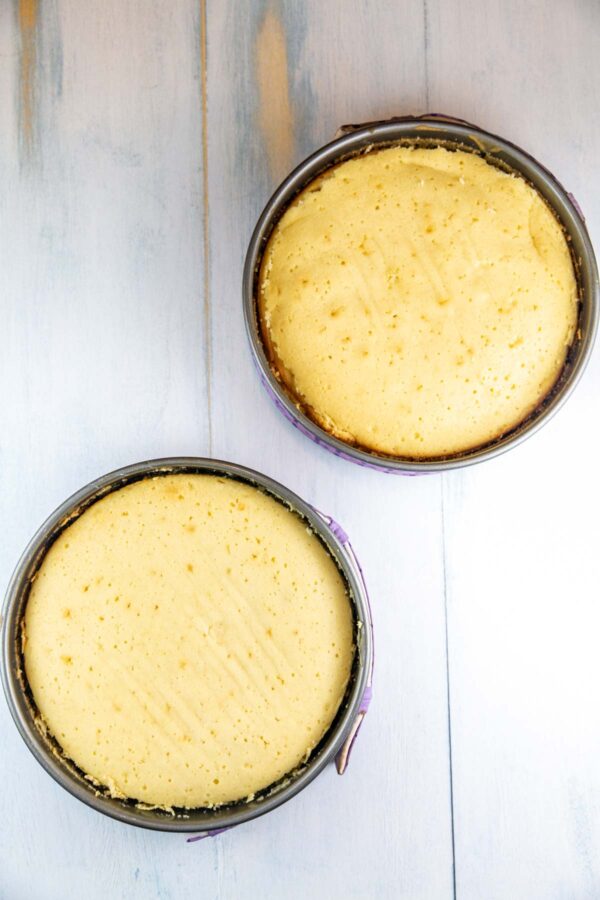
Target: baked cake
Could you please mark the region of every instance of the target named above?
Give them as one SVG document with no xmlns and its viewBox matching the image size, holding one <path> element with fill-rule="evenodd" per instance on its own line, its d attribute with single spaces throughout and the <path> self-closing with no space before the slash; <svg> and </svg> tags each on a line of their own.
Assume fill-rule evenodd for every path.
<svg viewBox="0 0 600 900">
<path fill-rule="evenodd" d="M 475 153 L 438 147 L 393 146 L 346 160 L 321 174 L 292 201 L 276 225 L 263 255 L 257 290 L 263 338 L 273 370 L 297 404 L 324 429 L 347 443 L 383 454 L 412 459 L 444 457 L 487 444 L 519 425 L 534 411 L 559 378 L 575 331 L 578 312 L 578 289 L 568 242 L 558 221 L 539 193 L 523 178 L 500 169 Z"/>
<path fill-rule="evenodd" d="M 210 474 L 177 474 L 143 478 L 96 501 L 62 532 L 46 554 L 33 583 L 24 616 L 24 660 L 27 679 L 44 726 L 71 760 L 96 784 L 108 788 L 112 795 L 159 807 L 209 807 L 251 797 L 304 763 L 329 729 L 346 692 L 354 655 L 353 616 L 345 583 L 331 555 L 301 517 L 280 502 L 247 483 Z"/>
</svg>

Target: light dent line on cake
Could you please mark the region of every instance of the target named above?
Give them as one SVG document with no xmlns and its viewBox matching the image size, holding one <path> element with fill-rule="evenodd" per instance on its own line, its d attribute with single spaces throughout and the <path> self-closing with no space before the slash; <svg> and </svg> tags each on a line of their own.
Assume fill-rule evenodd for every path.
<svg viewBox="0 0 600 900">
<path fill-rule="evenodd" d="M 45 719 L 37 711 L 34 715 L 34 723 L 52 754 L 62 764 L 67 763 L 75 767 L 80 776 L 94 787 L 96 796 L 133 803 L 136 809 L 144 811 L 160 811 L 177 818 L 190 818 L 184 811 L 197 809 L 216 810 L 255 802 L 263 802 L 279 792 L 292 783 L 306 770 L 313 757 L 314 753 L 329 729 L 325 729 L 319 740 L 307 749 L 305 755 L 298 765 L 272 784 L 251 793 L 247 796 L 220 803 L 207 803 L 201 806 L 174 806 L 162 804 L 151 804 L 136 800 L 119 787 L 115 779 L 109 775 L 98 778 L 81 770 L 73 758 L 67 755 L 57 742 Z M 345 691 L 339 696 L 337 704 L 339 714 L 347 691 L 347 685 Z M 360 620 L 355 624 L 359 632 L 364 626 Z M 358 648 L 353 644 L 353 651 L 358 653 Z"/>
<path fill-rule="evenodd" d="M 202 806 L 175 806 L 160 804 L 150 804 L 137 800 L 129 795 L 119 787 L 115 779 L 110 776 L 106 776 L 100 779 L 81 770 L 73 758 L 68 755 L 58 743 L 42 714 L 35 710 L 32 715 L 34 724 L 50 753 L 62 764 L 67 764 L 74 767 L 78 774 L 95 788 L 94 795 L 133 803 L 136 809 L 144 811 L 160 811 L 177 818 L 188 819 L 189 815 L 184 811 L 197 809 L 216 810 L 255 802 L 263 802 L 279 792 L 292 783 L 306 770 L 313 757 L 315 751 L 331 726 L 323 732 L 318 741 L 308 748 L 302 760 L 298 765 L 272 784 L 241 798 L 220 803 L 207 803 Z M 341 710 L 348 688 L 347 684 L 337 701 L 338 715 Z M 362 621 L 357 620 L 355 624 L 358 634 L 364 628 Z M 360 648 L 353 642 L 352 651 L 354 656 L 360 653 Z M 17 674 L 20 680 L 25 683 L 25 674 L 20 668 Z M 24 640 L 25 630 L 23 626 L 22 631 Z"/>
</svg>

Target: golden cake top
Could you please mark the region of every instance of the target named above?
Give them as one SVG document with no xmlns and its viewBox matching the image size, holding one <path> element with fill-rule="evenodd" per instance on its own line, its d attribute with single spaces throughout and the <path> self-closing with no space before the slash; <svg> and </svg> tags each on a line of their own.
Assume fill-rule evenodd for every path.
<svg viewBox="0 0 600 900">
<path fill-rule="evenodd" d="M 436 458 L 487 444 L 523 421 L 553 387 L 563 367 L 576 325 L 578 293 L 569 247 L 561 226 L 542 198 L 523 178 L 507 173 L 474 154 L 460 150 L 397 146 L 370 152 L 337 165 L 309 184 L 287 208 L 271 235 L 262 261 L 258 295 L 263 337 L 274 369 L 298 403 L 323 427 L 349 443 L 391 455 L 412 458 Z"/>
<path fill-rule="evenodd" d="M 24 658 L 27 678 L 43 721 L 67 755 L 92 779 L 108 787 L 114 795 L 132 798 L 151 805 L 189 807 L 216 805 L 244 798 L 272 784 L 302 763 L 328 730 L 346 691 L 353 657 L 353 618 L 345 584 L 331 556 L 302 518 L 262 491 L 239 481 L 213 475 L 179 474 L 144 479 L 114 492 L 93 504 L 60 535 L 45 557 L 32 586 L 25 613 Z"/>
</svg>

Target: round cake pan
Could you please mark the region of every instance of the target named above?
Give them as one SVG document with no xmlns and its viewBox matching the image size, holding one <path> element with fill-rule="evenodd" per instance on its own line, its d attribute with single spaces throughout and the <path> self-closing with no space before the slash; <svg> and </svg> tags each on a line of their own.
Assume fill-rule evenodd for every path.
<svg viewBox="0 0 600 900">
<path fill-rule="evenodd" d="M 582 213 L 574 198 L 550 172 L 528 154 L 511 143 L 464 121 L 441 115 L 430 114 L 422 116 L 408 116 L 370 124 L 343 126 L 338 138 L 317 151 L 297 167 L 277 189 L 262 212 L 250 241 L 243 274 L 243 297 L 245 321 L 255 363 L 267 391 L 284 416 L 309 438 L 336 455 L 359 464 L 386 472 L 415 475 L 458 468 L 493 458 L 520 443 L 540 428 L 562 406 L 580 378 L 591 353 L 598 321 L 599 287 L 597 265 Z M 474 152 L 502 169 L 523 176 L 548 203 L 560 222 L 568 239 L 578 283 L 580 304 L 577 330 L 561 375 L 554 387 L 525 421 L 489 444 L 446 457 L 419 460 L 390 456 L 355 447 L 331 435 L 312 420 L 283 386 L 271 366 L 262 341 L 257 302 L 257 285 L 262 256 L 272 230 L 294 197 L 319 174 L 342 161 L 374 149 L 398 144 L 426 146 L 442 146 Z"/>
<path fill-rule="evenodd" d="M 335 761 L 340 775 L 345 770 L 350 750 L 370 700 L 373 659 L 372 623 L 367 592 L 361 569 L 345 532 L 333 519 L 319 512 L 292 492 L 266 476 L 235 464 L 209 459 L 180 457 L 142 462 L 112 472 L 92 482 L 65 501 L 43 524 L 24 551 L 9 584 L 2 615 L 2 680 L 10 711 L 24 741 L 37 760 L 58 783 L 76 797 L 98 811 L 128 824 L 169 832 L 213 832 L 223 830 L 266 813 L 293 797 L 314 779 L 328 763 Z M 45 554 L 58 535 L 89 506 L 107 494 L 140 479 L 178 473 L 216 474 L 238 480 L 259 488 L 299 514 L 324 545 L 336 563 L 346 583 L 354 614 L 355 654 L 349 686 L 339 711 L 329 730 L 305 764 L 250 800 L 213 808 L 176 809 L 173 814 L 163 810 L 144 808 L 132 800 L 119 800 L 94 787 L 79 769 L 63 755 L 58 744 L 43 730 L 26 677 L 22 654 L 21 626 L 31 584 Z"/>
</svg>

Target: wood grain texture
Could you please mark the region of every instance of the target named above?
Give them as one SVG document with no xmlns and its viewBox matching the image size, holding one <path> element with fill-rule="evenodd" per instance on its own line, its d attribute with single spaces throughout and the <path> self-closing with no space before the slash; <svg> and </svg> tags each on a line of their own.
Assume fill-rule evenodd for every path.
<svg viewBox="0 0 600 900">
<path fill-rule="evenodd" d="M 24 155 L 29 155 L 34 145 L 34 112 L 36 99 L 35 82 L 37 47 L 37 37 L 38 5 L 37 0 L 19 0 L 18 9 L 18 23 L 20 38 L 19 95 L 19 132 L 21 140 L 21 150 Z"/>
<path fill-rule="evenodd" d="M 21 549 L 40 522 L 66 495 L 96 475 L 128 462 L 171 453 L 207 454 L 237 460 L 275 477 L 345 524 L 367 573 L 376 622 L 377 662 L 374 700 L 345 776 L 328 769 L 302 794 L 272 814 L 214 839 L 188 846 L 183 838 L 135 830 L 105 819 L 62 792 L 30 757 L 0 702 L 0 899 L 12 900 L 195 898 L 477 900 L 581 900 L 600 896 L 599 654 L 597 473 L 599 364 L 596 356 L 572 400 L 556 419 L 526 445 L 493 463 L 440 477 L 400 478 L 369 472 L 327 455 L 282 420 L 257 382 L 241 316 L 241 271 L 250 231 L 272 190 L 294 164 L 332 137 L 339 125 L 429 109 L 461 116 L 508 137 L 540 158 L 578 196 L 594 238 L 600 238 L 600 187 L 594 174 L 600 147 L 597 67 L 600 45 L 600 6 L 592 0 L 505 0 L 327 0 L 127 0 L 15 0 L 0 5 L 0 160 L 4 177 L 0 181 L 0 486 L 4 527 L 0 568 L 5 583 Z"/>
<path fill-rule="evenodd" d="M 397 80 L 411 104 L 422 105 L 422 11 L 418 6 L 401 16 L 387 4 L 378 6 L 379 26 L 400 41 L 402 27 L 409 28 L 418 42 L 400 63 L 395 52 L 384 52 L 376 69 L 368 64 L 376 44 L 368 4 L 357 4 L 351 22 L 340 4 L 230 2 L 209 6 L 208 53 L 209 116 L 208 120 L 213 374 L 213 447 L 216 457 L 236 458 L 275 477 L 342 522 L 351 535 L 368 574 L 378 633 L 389 638 L 378 641 L 375 698 L 346 774 L 340 779 L 332 770 L 284 808 L 252 826 L 252 832 L 263 836 L 261 848 L 250 856 L 240 845 L 250 828 L 223 837 L 222 896 L 239 896 L 276 898 L 400 896 L 423 898 L 451 896 L 452 866 L 448 762 L 440 487 L 439 479 L 391 479 L 342 462 L 312 444 L 280 418 L 255 376 L 241 317 L 241 277 L 245 251 L 256 217 L 281 178 L 309 152 L 332 137 L 341 123 L 392 114 L 398 102 Z M 224 68 L 223 59 L 236 59 L 236 67 Z"/>
<path fill-rule="evenodd" d="M 600 897 L 600 719 L 598 700 L 600 678 L 597 546 L 600 536 L 597 512 L 600 483 L 595 458 L 600 436 L 598 409 L 600 370 L 597 352 L 575 395 L 556 419 L 526 445 L 493 463 L 444 477 L 444 513 L 446 544 L 457 896 L 469 898 L 548 900 Z M 592 62 L 600 52 L 600 5 L 579 0 L 572 3 L 552 2 L 482 4 L 465 0 L 453 4 L 429 0 L 429 59 L 431 106 L 472 120 L 511 139 L 538 157 L 580 201 L 596 246 L 600 237 L 600 190 L 593 173 L 600 148 L 599 110 L 591 101 L 600 83 Z"/>
<path fill-rule="evenodd" d="M 203 318 L 203 209 L 200 100 L 199 8 L 196 2 L 86 2 L 43 0 L 33 18 L 33 3 L 0 4 L 0 51 L 2 55 L 0 153 L 1 300 L 0 359 L 0 491 L 4 529 L 0 558 L 3 585 L 30 535 L 62 499 L 100 473 L 135 460 L 175 453 L 206 453 L 208 441 Z M 45 900 L 51 898 L 168 896 L 174 882 L 186 883 L 176 868 L 190 858 L 184 843 L 131 830 L 99 818 L 52 783 L 25 749 L 2 702 L 0 706 L 0 896 L 9 900 Z M 23 140 L 23 53 L 29 54 L 30 127 Z M 170 860 L 165 870 L 154 850 L 158 847 Z"/>
</svg>

